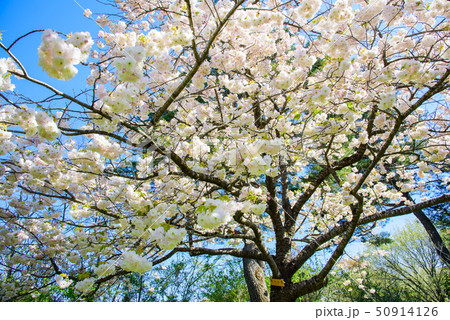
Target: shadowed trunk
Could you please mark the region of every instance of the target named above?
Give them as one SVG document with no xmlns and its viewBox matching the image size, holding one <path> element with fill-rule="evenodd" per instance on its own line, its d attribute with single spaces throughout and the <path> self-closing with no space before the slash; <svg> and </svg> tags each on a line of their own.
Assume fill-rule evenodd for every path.
<svg viewBox="0 0 450 320">
<path fill-rule="evenodd" d="M 438 231 L 431 220 L 427 217 L 423 211 L 419 209 L 413 212 L 415 216 L 419 221 L 422 225 L 428 234 L 430 239 L 435 247 L 437 253 L 446 266 L 450 268 L 450 253 Z M 408 201 L 414 202 L 414 201 L 410 194 L 406 192 L 402 194 Z M 393 185 L 399 192 L 400 190 L 394 180 Z"/>
<path fill-rule="evenodd" d="M 430 239 L 435 247 L 437 253 L 446 266 L 450 268 L 450 253 L 444 242 L 441 237 L 438 231 L 431 220 L 428 218 L 422 210 L 418 210 L 414 212 L 415 216 L 420 222 L 428 234 Z M 414 201 L 408 192 L 403 195 L 410 201 L 414 202 Z"/>
<path fill-rule="evenodd" d="M 435 248 L 437 253 L 441 259 L 446 265 L 448 267 L 450 267 L 450 253 L 448 249 L 445 245 L 438 231 L 430 219 L 424 214 L 422 210 L 417 211 L 413 213 L 421 223 L 424 228 L 428 234 Z"/>
<path fill-rule="evenodd" d="M 251 302 L 269 302 L 269 296 L 267 287 L 265 281 L 265 266 L 263 261 L 253 260 L 255 259 L 244 258 L 243 261 L 244 276 L 249 293 Z M 259 252 L 255 244 L 253 243 L 245 243 L 244 247 L 244 251 L 251 252 Z"/>
</svg>

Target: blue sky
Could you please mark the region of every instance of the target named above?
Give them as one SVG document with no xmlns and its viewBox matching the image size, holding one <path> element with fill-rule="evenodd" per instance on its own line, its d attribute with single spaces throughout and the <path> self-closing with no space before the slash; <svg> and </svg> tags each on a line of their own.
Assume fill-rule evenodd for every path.
<svg viewBox="0 0 450 320">
<path fill-rule="evenodd" d="M 88 8 L 94 13 L 108 10 L 108 8 L 93 0 L 0 0 L 0 31 L 2 31 L 2 41 L 7 47 L 17 38 L 33 30 L 48 29 L 52 29 L 67 34 L 74 32 L 89 31 L 94 39 L 100 29 L 93 19 L 87 19 L 83 14 L 84 9 Z M 42 31 L 25 37 L 15 44 L 11 51 L 24 65 L 31 76 L 49 83 L 58 89 L 68 93 L 75 89 L 84 87 L 84 80 L 89 73 L 88 68 L 82 68 L 78 67 L 79 73 L 75 78 L 68 82 L 61 81 L 49 78 L 41 69 L 37 64 L 38 59 L 37 50 L 41 42 Z M 23 81 L 13 77 L 12 81 L 16 86 L 18 91 L 27 90 L 27 93 L 38 94 L 38 88 L 31 87 Z M 0 57 L 6 57 L 5 53 L 1 52 Z"/>
</svg>

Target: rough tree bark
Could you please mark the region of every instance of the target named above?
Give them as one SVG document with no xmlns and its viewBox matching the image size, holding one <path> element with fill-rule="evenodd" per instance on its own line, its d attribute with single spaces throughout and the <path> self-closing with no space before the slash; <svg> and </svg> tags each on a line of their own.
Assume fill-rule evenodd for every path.
<svg viewBox="0 0 450 320">
<path fill-rule="evenodd" d="M 243 258 L 243 262 L 244 276 L 249 293 L 251 302 L 269 302 L 269 296 L 267 287 L 265 281 L 265 266 L 263 261 L 256 260 L 247 258 Z M 249 243 L 246 242 L 244 246 L 244 252 L 254 252 L 259 250 L 253 242 Z"/>
</svg>

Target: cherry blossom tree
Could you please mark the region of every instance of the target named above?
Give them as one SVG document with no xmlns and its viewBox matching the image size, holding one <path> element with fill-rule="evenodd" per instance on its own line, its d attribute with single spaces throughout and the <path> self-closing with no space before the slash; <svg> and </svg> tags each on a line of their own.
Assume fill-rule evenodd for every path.
<svg viewBox="0 0 450 320">
<path fill-rule="evenodd" d="M 85 90 L 72 95 L 33 76 L 14 54 L 15 43 L 1 44 L 0 73 L 0 209 L 1 297 L 7 301 L 34 297 L 54 286 L 74 292 L 81 299 L 97 299 L 104 290 L 131 272 L 145 273 L 181 251 L 196 255 L 231 255 L 257 265 L 248 281 L 263 289 L 253 300 L 269 300 L 264 281 L 264 265 L 273 277 L 269 301 L 291 301 L 326 286 L 328 276 L 349 243 L 375 226 L 378 221 L 449 202 L 449 148 L 450 2 L 443 0 L 270 0 L 266 1 L 224 0 L 115 0 L 122 16 L 91 16 L 101 28 L 96 36 L 78 29 L 68 36 L 52 30 L 30 32 L 27 37 L 42 36 L 42 42 L 38 49 L 39 65 L 50 77 L 69 82 L 81 68 L 90 68 Z M 325 247 L 330 251 L 322 269 L 310 278 L 293 281 L 293 275 Z M 14 91 L 16 78 L 39 87 L 48 98 L 38 100 L 26 92 Z M 425 192 L 428 183 L 439 184 L 443 193 L 426 196 Z"/>
</svg>

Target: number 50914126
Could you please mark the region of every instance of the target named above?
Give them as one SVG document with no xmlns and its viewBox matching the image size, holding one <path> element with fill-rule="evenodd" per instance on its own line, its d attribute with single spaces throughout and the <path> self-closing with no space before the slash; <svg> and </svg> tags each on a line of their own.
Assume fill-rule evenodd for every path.
<svg viewBox="0 0 450 320">
<path fill-rule="evenodd" d="M 436 307 L 409 307 L 376 307 L 376 316 L 415 316 L 419 317 L 436 316 L 438 315 L 438 308 Z"/>
</svg>

